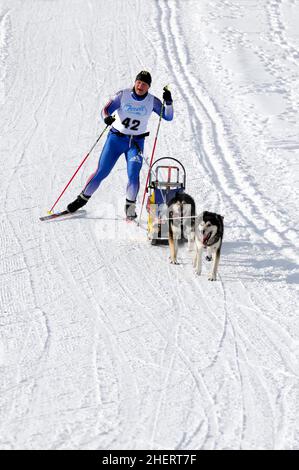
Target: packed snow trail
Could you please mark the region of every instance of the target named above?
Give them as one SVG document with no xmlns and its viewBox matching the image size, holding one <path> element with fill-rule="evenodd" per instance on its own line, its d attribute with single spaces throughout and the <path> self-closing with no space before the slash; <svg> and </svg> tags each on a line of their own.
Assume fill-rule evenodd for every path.
<svg viewBox="0 0 299 470">
<path fill-rule="evenodd" d="M 188 0 L 188 7 L 180 0 L 115 0 L 108 9 L 105 1 L 31 1 L 3 0 L 0 6 L 0 133 L 1 220 L 0 303 L 0 449 L 299 449 L 298 409 L 299 340 L 298 305 L 297 203 L 295 163 L 299 148 L 295 124 L 298 119 L 298 90 L 296 86 L 298 38 L 296 31 L 299 7 L 294 1 Z M 179 250 L 180 266 L 170 265 L 168 247 L 151 247 L 146 240 L 145 213 L 141 228 L 123 221 L 126 178 L 125 159 L 121 159 L 83 211 L 64 219 L 41 223 L 38 218 L 45 214 L 101 130 L 100 109 L 109 95 L 132 84 L 135 76 L 141 69 L 149 69 L 153 77 L 152 92 L 161 97 L 164 84 L 170 83 L 175 105 L 175 121 L 162 124 L 156 155 L 177 157 L 187 168 L 187 190 L 196 200 L 198 213 L 205 208 L 225 215 L 225 236 L 218 283 L 207 281 L 207 262 L 201 278 L 194 275 L 189 251 Z M 77 195 L 97 163 L 102 141 L 61 201 L 60 211 Z M 157 123 L 153 116 L 146 151 L 149 156 Z"/>
</svg>

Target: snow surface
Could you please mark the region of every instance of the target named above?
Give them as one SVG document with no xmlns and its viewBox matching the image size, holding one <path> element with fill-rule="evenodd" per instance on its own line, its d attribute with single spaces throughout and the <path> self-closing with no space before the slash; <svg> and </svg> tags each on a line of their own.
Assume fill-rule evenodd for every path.
<svg viewBox="0 0 299 470">
<path fill-rule="evenodd" d="M 298 210 L 299 0 L 2 0 L 0 4 L 1 254 L 0 277 L 0 449 L 299 449 L 299 409 L 298 237 Z M 98 114 L 108 95 L 132 84 L 137 72 L 148 68 L 153 76 L 152 92 L 161 97 L 163 86 L 170 82 L 175 104 L 175 121 L 162 123 L 156 156 L 174 156 L 187 167 L 187 191 L 195 198 L 198 211 L 213 210 L 225 216 L 225 239 L 218 283 L 207 281 L 207 262 L 202 277 L 195 277 L 187 249 L 180 249 L 180 266 L 169 265 L 167 247 L 150 247 L 146 238 L 144 211 L 142 228 L 122 222 L 126 177 L 124 157 L 120 159 L 114 170 L 83 211 L 68 220 L 41 223 L 38 218 L 48 210 L 104 126 Z M 77 195 L 95 167 L 103 139 L 58 206 L 60 210 Z M 151 118 L 151 135 L 146 144 L 146 157 L 150 156 L 157 124 L 157 116 Z M 144 184 L 147 169 L 144 165 L 142 179 Z"/>
</svg>

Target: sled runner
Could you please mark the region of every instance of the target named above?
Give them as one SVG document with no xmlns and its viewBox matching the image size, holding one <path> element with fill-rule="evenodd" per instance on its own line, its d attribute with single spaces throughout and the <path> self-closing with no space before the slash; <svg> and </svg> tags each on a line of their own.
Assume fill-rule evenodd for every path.
<svg viewBox="0 0 299 470">
<path fill-rule="evenodd" d="M 184 167 L 176 158 L 164 157 L 155 161 L 150 168 L 150 175 L 147 190 L 148 195 L 147 204 L 148 219 L 147 230 L 148 238 L 153 245 L 162 244 L 168 244 L 168 202 L 179 192 L 184 192 L 186 184 L 186 172 Z"/>
</svg>

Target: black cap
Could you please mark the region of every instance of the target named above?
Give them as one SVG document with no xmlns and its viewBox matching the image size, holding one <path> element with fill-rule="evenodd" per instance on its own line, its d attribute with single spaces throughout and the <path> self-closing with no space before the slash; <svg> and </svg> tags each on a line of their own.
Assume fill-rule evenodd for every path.
<svg viewBox="0 0 299 470">
<path fill-rule="evenodd" d="M 139 80 L 144 82 L 151 86 L 151 83 L 152 79 L 150 73 L 148 71 L 144 71 L 144 70 L 137 74 L 135 81 Z"/>
</svg>

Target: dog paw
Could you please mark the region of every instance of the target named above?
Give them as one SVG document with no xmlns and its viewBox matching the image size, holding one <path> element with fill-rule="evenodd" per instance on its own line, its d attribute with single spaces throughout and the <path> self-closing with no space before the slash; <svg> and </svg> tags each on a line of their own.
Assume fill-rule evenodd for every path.
<svg viewBox="0 0 299 470">
<path fill-rule="evenodd" d="M 172 260 L 171 259 L 170 264 L 176 265 L 178 265 L 181 264 L 177 261 Z"/>
<path fill-rule="evenodd" d="M 199 276 L 201 275 L 201 271 L 199 271 L 195 270 L 195 274 Z"/>
<path fill-rule="evenodd" d="M 208 280 L 211 281 L 216 281 L 216 275 L 210 274 L 209 273 Z"/>
</svg>

